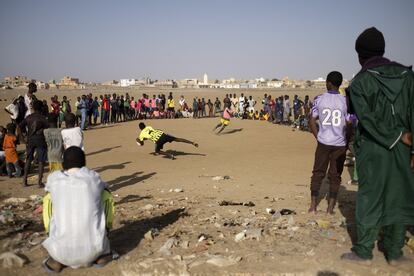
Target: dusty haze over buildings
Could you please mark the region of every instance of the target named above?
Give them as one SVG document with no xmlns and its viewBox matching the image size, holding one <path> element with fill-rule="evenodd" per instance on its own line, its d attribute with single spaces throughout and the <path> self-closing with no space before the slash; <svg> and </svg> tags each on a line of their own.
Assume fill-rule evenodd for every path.
<svg viewBox="0 0 414 276">
<path fill-rule="evenodd" d="M 101 82 L 115 79 L 145 77 L 156 79 L 170 79 L 201 78 L 206 71 L 211 79 L 223 79 L 233 77 L 240 79 L 250 79 L 260 77 L 273 78 L 314 79 L 327 74 L 331 70 L 340 70 L 348 80 L 359 68 L 354 47 L 355 38 L 365 28 L 375 26 L 384 33 L 386 40 L 386 56 L 409 65 L 414 63 L 412 48 L 414 41 L 412 34 L 414 2 L 406 0 L 388 1 L 383 0 L 351 1 L 168 1 L 42 1 L 5 0 L 0 3 L 1 42 L 0 49 L 0 77 L 23 75 L 46 81 L 53 79 L 59 80 L 64 76 L 75 76 L 84 81 Z"/>
</svg>

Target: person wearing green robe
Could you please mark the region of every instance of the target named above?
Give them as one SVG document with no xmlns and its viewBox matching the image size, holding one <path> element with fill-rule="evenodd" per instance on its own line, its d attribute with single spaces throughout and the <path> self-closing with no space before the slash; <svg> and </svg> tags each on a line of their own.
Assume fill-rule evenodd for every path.
<svg viewBox="0 0 414 276">
<path fill-rule="evenodd" d="M 356 164 L 359 181 L 359 189 L 357 194 L 356 213 L 357 242 L 352 246 L 351 253 L 343 254 L 341 259 L 368 264 L 373 257 L 372 251 L 380 233 L 382 233 L 385 257 L 390 265 L 397 265 L 408 259 L 403 256 L 402 250 L 404 243 L 407 226 L 414 225 L 414 153 L 412 132 L 414 131 L 414 74 L 411 68 L 391 61 L 383 57 L 385 46 L 385 41 L 382 33 L 373 27 L 364 31 L 358 38 L 355 46 L 362 69 L 354 78 L 348 90 L 351 109 L 357 116 L 359 121 L 355 139 Z"/>
</svg>

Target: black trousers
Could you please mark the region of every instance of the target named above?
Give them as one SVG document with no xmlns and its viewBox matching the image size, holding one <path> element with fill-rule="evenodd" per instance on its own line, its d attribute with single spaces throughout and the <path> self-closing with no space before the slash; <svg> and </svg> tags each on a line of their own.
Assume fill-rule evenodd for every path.
<svg viewBox="0 0 414 276">
<path fill-rule="evenodd" d="M 338 193 L 341 182 L 341 175 L 343 170 L 344 164 L 346 157 L 346 146 L 331 146 L 322 144 L 318 142 L 315 154 L 315 158 L 311 181 L 311 196 L 318 196 L 321 184 L 326 175 L 327 168 L 329 164 L 328 176 L 330 185 L 329 192 L 329 198 L 336 198 Z"/>
</svg>

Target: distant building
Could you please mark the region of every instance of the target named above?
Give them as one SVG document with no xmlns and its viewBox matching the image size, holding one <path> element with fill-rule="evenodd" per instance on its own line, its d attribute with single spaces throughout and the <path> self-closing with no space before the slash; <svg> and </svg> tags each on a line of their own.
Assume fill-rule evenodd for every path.
<svg viewBox="0 0 414 276">
<path fill-rule="evenodd" d="M 37 88 L 40 89 L 48 89 L 50 88 L 49 83 L 46 83 L 42 81 L 36 81 Z"/>
<path fill-rule="evenodd" d="M 283 81 L 270 81 L 268 82 L 267 83 L 267 87 L 272 88 L 281 88 L 283 85 Z"/>
<path fill-rule="evenodd" d="M 8 86 L 11 87 L 17 87 L 26 86 L 30 83 L 35 82 L 35 80 L 27 78 L 26 76 L 15 76 L 13 77 L 5 77 L 3 82 L 6 87 Z"/>
<path fill-rule="evenodd" d="M 120 86 L 123 87 L 127 87 L 129 86 L 136 85 L 137 80 L 135 79 L 121 79 L 120 82 Z"/>
<path fill-rule="evenodd" d="M 182 79 L 184 80 L 179 80 L 177 83 L 178 87 L 183 88 L 198 88 L 198 80 L 196 79 Z"/>
<path fill-rule="evenodd" d="M 115 80 L 112 80 L 104 82 L 101 84 L 104 86 L 118 86 L 119 84 L 119 82 Z"/>
<path fill-rule="evenodd" d="M 208 83 L 208 75 L 205 73 L 203 77 L 203 84 L 207 85 Z"/>
<path fill-rule="evenodd" d="M 74 78 L 67 76 L 65 76 L 58 84 L 57 86 L 60 88 L 78 88 L 80 84 L 78 78 Z"/>
<path fill-rule="evenodd" d="M 177 83 L 175 81 L 171 80 L 163 80 L 165 81 L 160 81 L 154 82 L 154 86 L 157 87 L 162 88 L 160 87 L 165 88 L 175 88 L 177 87 Z"/>
</svg>

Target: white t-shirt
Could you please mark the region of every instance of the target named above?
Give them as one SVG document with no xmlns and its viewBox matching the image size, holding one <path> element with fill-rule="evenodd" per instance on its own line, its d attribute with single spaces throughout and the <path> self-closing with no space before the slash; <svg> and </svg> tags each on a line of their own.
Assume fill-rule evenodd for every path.
<svg viewBox="0 0 414 276">
<path fill-rule="evenodd" d="M 18 106 L 12 103 L 13 104 L 11 104 L 4 108 L 11 113 L 13 114 L 9 116 L 11 117 L 10 118 L 14 120 L 17 119 L 19 112 Z"/>
<path fill-rule="evenodd" d="M 49 236 L 42 244 L 52 258 L 57 261 L 65 265 L 75 268 L 88 266 L 92 263 L 100 256 L 110 252 L 109 242 L 106 235 L 106 220 L 101 195 L 103 190 L 107 187 L 106 183 L 102 181 L 98 173 L 85 167 L 80 169 L 74 168 L 67 171 L 56 171 L 49 175 L 46 184 L 45 190 L 51 194 L 53 210 L 49 228 Z"/>
<path fill-rule="evenodd" d="M 242 110 L 244 108 L 244 104 L 245 98 L 243 97 L 239 97 L 239 103 L 238 101 L 239 105 L 239 109 Z"/>
<path fill-rule="evenodd" d="M 65 150 L 66 149 L 72 146 L 76 146 L 82 148 L 80 149 L 84 150 L 83 139 L 83 133 L 80 127 L 73 127 L 75 128 L 70 128 L 62 129 L 61 134 L 62 132 L 62 137 Z"/>
<path fill-rule="evenodd" d="M 25 116 L 25 118 L 31 114 L 32 114 L 32 98 L 30 97 L 26 94 L 25 93 L 24 100 L 27 110 Z"/>
</svg>

